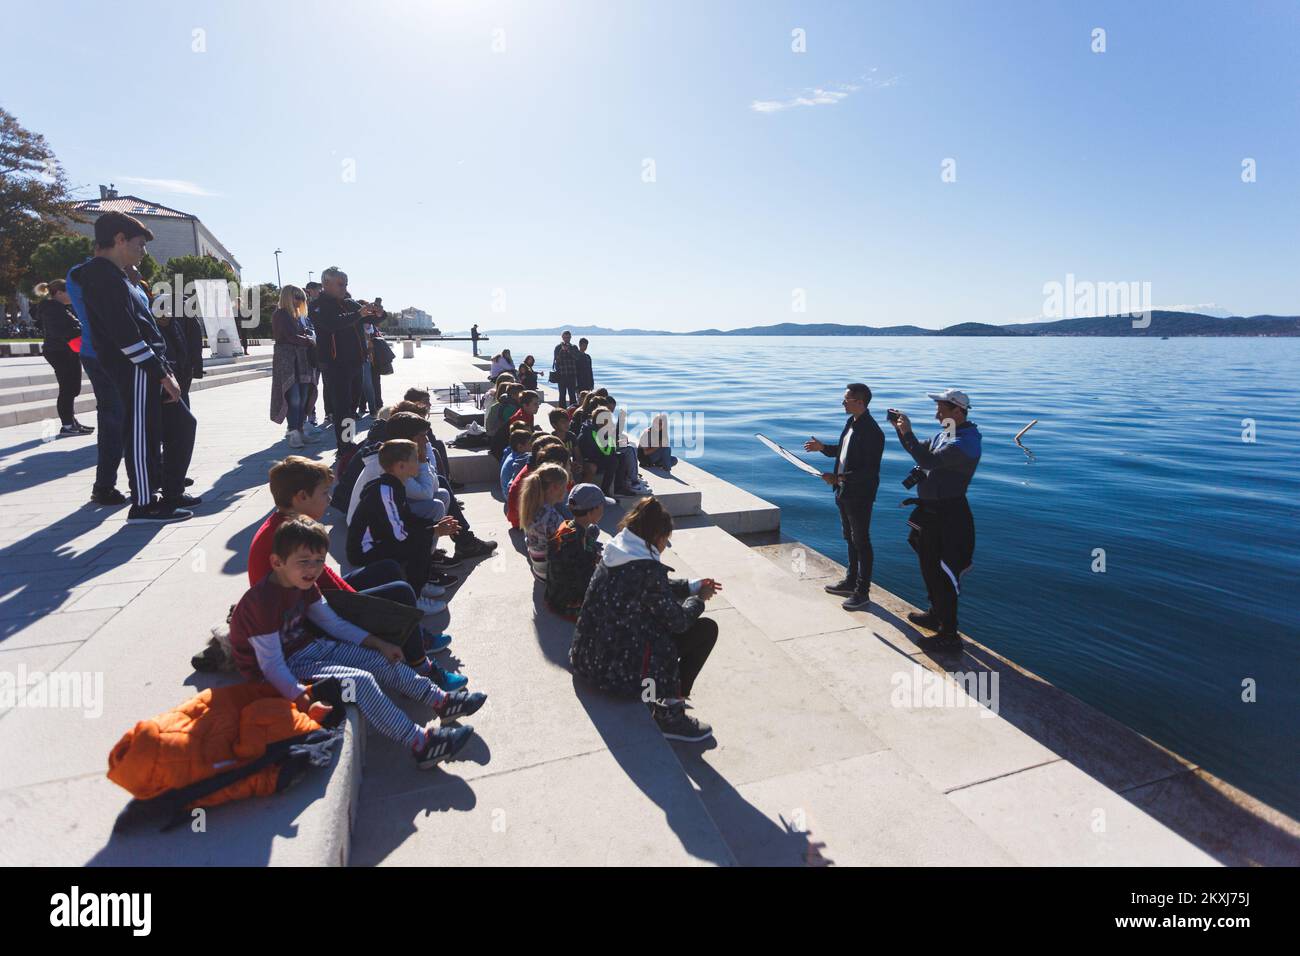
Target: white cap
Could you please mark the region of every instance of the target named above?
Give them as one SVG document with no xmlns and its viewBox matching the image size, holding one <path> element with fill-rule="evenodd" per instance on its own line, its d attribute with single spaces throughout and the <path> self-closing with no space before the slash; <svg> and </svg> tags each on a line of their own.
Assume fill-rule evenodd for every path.
<svg viewBox="0 0 1300 956">
<path fill-rule="evenodd" d="M 957 389 L 950 388 L 938 393 L 927 393 L 928 397 L 936 402 L 943 402 L 955 405 L 963 409 L 969 411 L 971 404 L 969 397 L 963 392 Z"/>
</svg>

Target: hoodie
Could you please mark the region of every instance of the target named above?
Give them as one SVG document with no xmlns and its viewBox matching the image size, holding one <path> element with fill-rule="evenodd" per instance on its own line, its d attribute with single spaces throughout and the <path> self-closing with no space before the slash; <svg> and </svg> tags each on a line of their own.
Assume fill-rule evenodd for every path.
<svg viewBox="0 0 1300 956">
<path fill-rule="evenodd" d="M 606 567 L 615 568 L 634 561 L 643 560 L 661 561 L 660 552 L 627 528 L 621 530 L 604 548 L 602 562 Z M 698 594 L 703 579 L 691 579 L 689 583 L 689 594 L 694 595 Z"/>
</svg>

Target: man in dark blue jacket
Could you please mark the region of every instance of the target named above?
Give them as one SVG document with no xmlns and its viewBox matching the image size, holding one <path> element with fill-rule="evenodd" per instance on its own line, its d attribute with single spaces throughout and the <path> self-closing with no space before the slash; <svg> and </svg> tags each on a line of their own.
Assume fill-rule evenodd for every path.
<svg viewBox="0 0 1300 956">
<path fill-rule="evenodd" d="M 322 292 L 310 306 L 309 314 L 317 335 L 317 356 L 328 399 L 327 408 L 333 419 L 337 451 L 341 454 L 355 451 L 354 437 L 356 429 L 354 413 L 362 393 L 362 374 L 366 351 L 361 322 L 379 314 L 379 310 L 370 305 L 364 306 L 348 297 L 348 277 L 342 270 L 332 266 L 322 272 Z"/>
<path fill-rule="evenodd" d="M 824 588 L 829 593 L 847 596 L 842 605 L 846 610 L 865 610 L 870 606 L 869 593 L 874 557 L 870 536 L 870 522 L 879 482 L 879 473 L 884 444 L 884 434 L 867 410 L 872 392 L 864 383 L 851 383 L 846 388 L 841 404 L 849 415 L 837 443 L 828 445 L 812 437 L 804 445 L 806 451 L 818 451 L 836 459 L 834 471 L 822 474 L 823 480 L 834 488 L 836 502 L 840 513 L 843 536 L 848 546 L 848 569 L 845 579 Z"/>
<path fill-rule="evenodd" d="M 89 330 L 94 356 L 118 389 L 124 412 L 124 446 L 132 504 L 127 521 L 155 523 L 185 520 L 193 515 L 180 505 L 199 502 L 183 493 L 185 477 L 193 451 L 195 420 L 181 400 L 181 391 L 168 360 L 166 344 L 150 310 L 147 294 L 127 276 L 130 269 L 140 264 L 152 232 L 135 218 L 114 211 L 100 216 L 95 225 L 95 257 L 69 271 L 69 284 L 77 288 L 73 299 L 84 309 L 83 328 Z M 163 402 L 179 405 L 163 415 Z"/>
<path fill-rule="evenodd" d="M 925 612 L 910 612 L 907 617 L 914 623 L 938 632 L 925 644 L 938 650 L 960 650 L 962 645 L 958 630 L 957 611 L 961 577 L 972 565 L 975 542 L 975 525 L 966 494 L 981 457 L 981 436 L 977 426 L 967 418 L 971 402 L 966 393 L 952 388 L 927 396 L 936 402 L 936 418 L 944 427 L 925 444 L 914 435 L 907 415 L 890 409 L 890 416 L 903 447 L 917 463 L 904 487 L 916 487 L 916 497 L 904 503 L 916 505 L 909 518 L 910 531 L 908 541 L 917 554 L 931 605 Z"/>
</svg>

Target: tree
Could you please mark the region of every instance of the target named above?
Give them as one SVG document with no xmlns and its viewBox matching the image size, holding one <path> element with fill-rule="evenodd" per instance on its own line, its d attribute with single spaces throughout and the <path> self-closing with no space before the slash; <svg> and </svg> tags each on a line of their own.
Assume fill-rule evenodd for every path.
<svg viewBox="0 0 1300 956">
<path fill-rule="evenodd" d="M 234 283 L 239 279 L 229 265 L 212 256 L 186 255 L 170 258 L 163 268 L 159 279 L 174 282 L 174 277 L 180 275 L 184 277 L 184 282 L 206 279 L 218 279 Z"/>
<path fill-rule="evenodd" d="M 43 136 L 25 129 L 10 112 L 0 107 L 0 296 L 11 297 L 28 273 L 31 258 L 37 247 L 58 233 L 66 231 L 65 220 L 74 217 L 64 172 Z"/>
</svg>

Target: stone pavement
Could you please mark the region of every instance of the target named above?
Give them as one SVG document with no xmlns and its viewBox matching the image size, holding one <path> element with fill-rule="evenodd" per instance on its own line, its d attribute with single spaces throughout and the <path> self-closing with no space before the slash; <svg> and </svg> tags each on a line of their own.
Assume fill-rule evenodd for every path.
<svg viewBox="0 0 1300 956">
<path fill-rule="evenodd" d="M 128 796 L 104 777 L 108 750 L 133 723 L 178 704 L 205 683 L 188 662 L 246 586 L 245 554 L 252 533 L 270 509 L 265 470 L 290 449 L 267 415 L 269 381 L 262 379 L 194 394 L 200 436 L 191 473 L 205 501 L 192 521 L 156 530 L 124 526 L 125 509 L 97 509 L 86 502 L 94 460 L 93 436 L 43 442 L 39 422 L 0 429 L 0 674 L 39 671 L 99 675 L 103 696 L 74 707 L 14 706 L 0 713 L 0 863 L 503 864 L 919 865 L 1300 863 L 1300 827 L 977 645 L 956 661 L 922 653 L 901 600 L 876 589 L 871 614 L 848 614 L 820 586 L 843 569 L 795 541 L 744 544 L 701 513 L 680 516 L 668 561 L 682 576 L 717 576 L 726 588 L 708 607 L 722 635 L 692 700 L 717 737 L 704 745 L 667 744 L 639 704 L 607 699 L 574 682 L 566 666 L 571 626 L 546 612 L 490 482 L 460 492 L 476 534 L 502 542 L 493 557 L 456 570 L 464 576 L 442 621 L 454 635 L 454 659 L 491 700 L 472 720 L 477 738 L 459 761 L 422 774 L 400 750 L 352 722 L 340 760 L 280 797 L 212 810 L 206 832 L 112 838 L 110 827 Z M 383 382 L 389 401 L 411 384 L 438 386 L 481 376 L 465 352 L 425 345 Z M 976 696 L 998 675 L 993 708 L 976 705 Z M 944 671 L 971 675 L 960 687 Z M 305 450 L 327 458 L 325 442 Z"/>
</svg>

